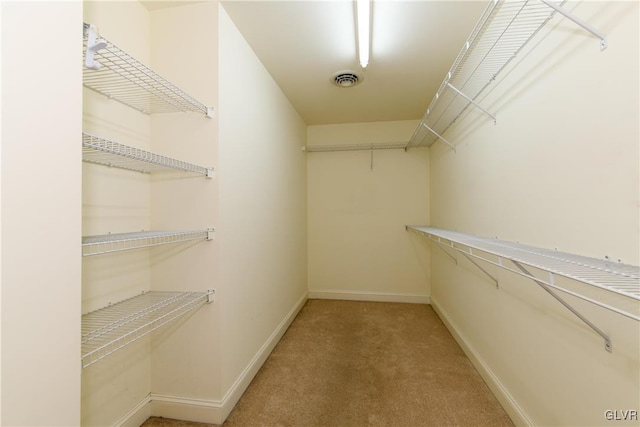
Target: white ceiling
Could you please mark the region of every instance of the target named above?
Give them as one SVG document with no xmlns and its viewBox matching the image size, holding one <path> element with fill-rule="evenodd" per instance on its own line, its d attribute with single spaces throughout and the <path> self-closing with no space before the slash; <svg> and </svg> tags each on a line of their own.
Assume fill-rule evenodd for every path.
<svg viewBox="0 0 640 427">
<path fill-rule="evenodd" d="M 221 0 L 222 5 L 261 61 L 307 124 L 327 124 L 420 119 L 466 40 L 490 0 L 373 0 L 371 55 L 369 66 L 363 71 L 357 61 L 355 13 L 354 0 Z M 364 78 L 361 84 L 350 88 L 340 88 L 333 85 L 330 80 L 338 71 L 352 70 Z M 141 0 L 149 10 L 173 7 L 208 0 Z"/>
<path fill-rule="evenodd" d="M 364 72 L 359 65 L 356 54 L 354 2 L 349 0 L 246 1 L 229 0 L 221 2 L 225 9 L 259 58 L 307 124 L 335 124 L 340 123 L 420 119 L 463 45 L 487 5 L 487 1 L 433 0 L 377 0 L 373 1 L 371 60 Z M 355 70 L 365 78 L 360 85 L 349 88 L 340 88 L 332 85 L 331 78 L 337 71 Z"/>
</svg>

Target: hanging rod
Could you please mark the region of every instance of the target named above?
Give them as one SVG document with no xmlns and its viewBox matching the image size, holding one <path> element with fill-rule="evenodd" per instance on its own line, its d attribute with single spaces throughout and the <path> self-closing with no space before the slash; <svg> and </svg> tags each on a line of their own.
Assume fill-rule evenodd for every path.
<svg viewBox="0 0 640 427">
<path fill-rule="evenodd" d="M 214 228 L 210 228 L 203 230 L 175 231 L 146 231 L 126 233 L 117 233 L 104 235 L 82 236 L 82 253 L 83 257 L 144 248 L 148 247 L 192 241 L 201 240 L 212 240 L 214 235 Z"/>
<path fill-rule="evenodd" d="M 398 149 L 407 149 L 407 142 L 389 142 L 387 143 L 376 143 L 344 144 L 322 145 L 310 145 L 302 147 L 302 151 L 311 152 L 323 152 L 346 151 L 364 151 L 375 150 Z"/>
<path fill-rule="evenodd" d="M 204 305 L 213 301 L 214 290 L 203 292 L 164 292 L 150 291 L 86 314 L 82 316 L 82 336 L 81 341 L 82 367 L 86 368 L 165 325 Z"/>
<path fill-rule="evenodd" d="M 640 316 L 613 306 L 602 301 L 556 285 L 554 275 L 561 276 L 640 302 L 640 267 L 611 262 L 557 251 L 553 251 L 510 242 L 484 238 L 463 233 L 423 226 L 406 226 L 407 230 L 424 234 L 441 249 L 449 248 L 463 254 L 468 260 L 472 257 L 534 281 L 604 339 L 606 351 L 611 352 L 611 339 L 601 330 L 552 290 L 556 290 L 588 302 L 636 321 L 640 322 Z M 543 279 L 530 272 L 525 265 L 548 273 L 549 279 Z M 481 267 L 481 270 L 497 284 L 496 278 Z M 517 269 L 509 268 L 503 261 L 510 261 Z M 490 259 L 487 255 L 498 257 L 497 261 Z M 445 251 L 450 258 L 455 258 Z M 472 263 L 480 268 L 477 262 Z"/>
<path fill-rule="evenodd" d="M 204 176 L 208 178 L 212 178 L 214 174 L 214 169 L 205 167 L 182 161 L 158 154 L 122 144 L 100 137 L 86 133 L 82 133 L 83 161 L 97 164 L 145 173 L 150 173 L 156 171 L 177 170 L 196 173 Z"/>
<path fill-rule="evenodd" d="M 200 112 L 211 118 L 213 114 L 213 108 L 208 107 L 142 63 L 131 56 L 111 42 L 101 37 L 94 25 L 84 23 L 83 30 L 84 56 L 83 81 L 84 86 L 146 114 L 174 112 Z"/>
</svg>

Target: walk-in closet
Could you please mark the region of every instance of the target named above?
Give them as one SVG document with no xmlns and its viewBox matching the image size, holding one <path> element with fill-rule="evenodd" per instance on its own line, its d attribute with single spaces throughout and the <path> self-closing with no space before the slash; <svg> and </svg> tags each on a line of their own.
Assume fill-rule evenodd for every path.
<svg viewBox="0 0 640 427">
<path fill-rule="evenodd" d="M 640 4 L 634 0 L 305 1 L 133 0 L 37 1 L 3 0 L 0 6 L 1 85 L 0 424 L 10 426 L 178 426 L 180 422 L 236 425 L 479 425 L 638 426 L 640 404 Z"/>
</svg>

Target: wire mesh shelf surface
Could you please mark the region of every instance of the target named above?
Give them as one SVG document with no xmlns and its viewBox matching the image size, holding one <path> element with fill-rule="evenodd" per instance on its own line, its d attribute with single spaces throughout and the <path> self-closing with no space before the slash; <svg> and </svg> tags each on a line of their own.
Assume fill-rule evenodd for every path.
<svg viewBox="0 0 640 427">
<path fill-rule="evenodd" d="M 485 89 L 538 31 L 553 17 L 555 10 L 538 0 L 530 0 L 496 1 L 492 0 L 466 42 L 431 102 L 409 143 L 409 147 L 430 146 L 444 134 L 447 130 Z M 549 2 L 559 6 L 563 5 L 567 0 Z"/>
<path fill-rule="evenodd" d="M 171 322 L 211 301 L 212 290 L 207 292 L 148 292 L 86 314 L 82 316 L 82 363 L 83 369 L 87 367 L 155 330 Z"/>
<path fill-rule="evenodd" d="M 83 256 L 90 256 L 143 248 L 154 246 L 200 240 L 211 240 L 212 229 L 205 230 L 175 231 L 146 231 L 127 233 L 119 233 L 103 235 L 85 236 L 82 239 L 82 250 Z"/>
<path fill-rule="evenodd" d="M 211 117 L 211 109 L 179 88 L 121 49 L 106 39 L 98 37 L 95 29 L 92 25 L 85 23 L 83 30 L 84 53 L 83 82 L 84 86 L 146 114 L 174 112 L 199 112 Z"/>
<path fill-rule="evenodd" d="M 409 229 L 420 232 L 438 239 L 442 239 L 506 259 L 522 263 L 538 269 L 562 276 L 630 298 L 640 301 L 640 267 L 562 252 L 534 247 L 516 243 L 480 237 L 468 234 L 428 227 L 416 226 L 408 226 Z"/>
<path fill-rule="evenodd" d="M 135 171 L 143 173 L 149 173 L 157 171 L 177 170 L 199 174 L 208 177 L 213 176 L 213 169 L 178 160 L 158 154 L 122 144 L 89 134 L 82 133 L 83 161 L 113 167 Z"/>
</svg>

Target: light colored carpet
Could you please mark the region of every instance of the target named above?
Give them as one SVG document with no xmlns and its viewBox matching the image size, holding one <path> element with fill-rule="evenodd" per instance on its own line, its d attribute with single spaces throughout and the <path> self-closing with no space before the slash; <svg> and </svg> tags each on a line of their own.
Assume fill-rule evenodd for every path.
<svg viewBox="0 0 640 427">
<path fill-rule="evenodd" d="M 225 426 L 436 426 L 509 426 L 513 424 L 481 378 L 430 306 L 426 305 L 324 300 L 309 300 L 255 378 L 227 420 Z M 144 427 L 191 427 L 206 425 L 159 418 L 149 418 Z"/>
</svg>

